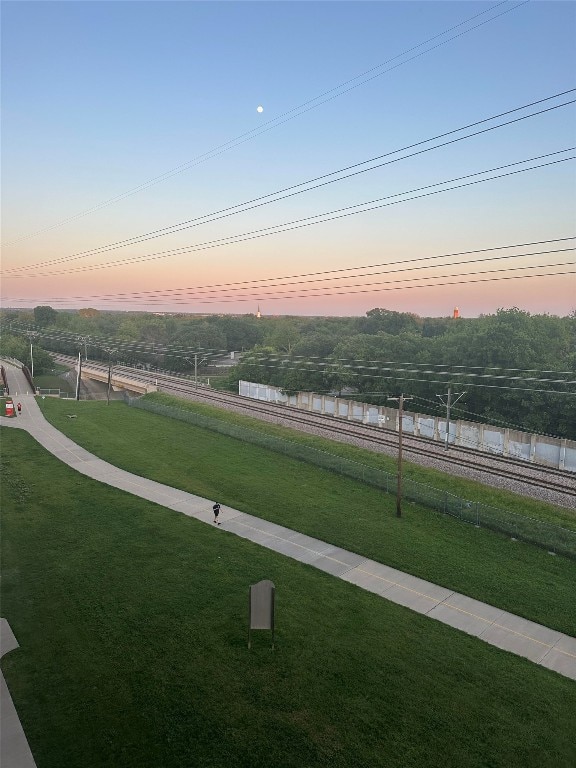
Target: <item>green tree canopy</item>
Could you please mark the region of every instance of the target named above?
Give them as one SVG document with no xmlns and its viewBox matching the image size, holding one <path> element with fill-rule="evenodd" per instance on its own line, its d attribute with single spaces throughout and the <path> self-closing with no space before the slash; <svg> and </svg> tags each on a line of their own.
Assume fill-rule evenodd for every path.
<svg viewBox="0 0 576 768">
<path fill-rule="evenodd" d="M 50 306 L 45 305 L 41 305 L 34 308 L 34 318 L 36 324 L 43 327 L 51 325 L 55 323 L 59 313 Z"/>
</svg>

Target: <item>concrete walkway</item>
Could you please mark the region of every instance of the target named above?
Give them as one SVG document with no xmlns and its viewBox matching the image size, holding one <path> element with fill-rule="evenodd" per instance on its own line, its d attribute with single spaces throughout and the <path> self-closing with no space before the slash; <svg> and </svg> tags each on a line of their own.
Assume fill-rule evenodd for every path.
<svg viewBox="0 0 576 768">
<path fill-rule="evenodd" d="M 219 530 L 224 530 L 250 540 L 269 549 L 315 567 L 369 591 L 477 637 L 490 644 L 523 657 L 576 681 L 576 639 L 507 612 L 298 532 L 227 507 L 222 507 Z M 16 419 L 1 419 L 2 425 L 26 430 L 45 448 L 74 469 L 94 479 L 156 503 L 213 526 L 211 503 L 205 499 L 126 472 L 90 454 L 54 428 L 44 419 L 33 395 L 14 395 L 14 400 L 22 402 L 22 414 Z M 6 366 L 11 392 L 26 392 L 26 385 L 20 372 Z M 77 412 L 77 407 L 71 403 L 71 412 Z"/>
<path fill-rule="evenodd" d="M 37 768 L 20 721 L 3 675 L 0 672 L 0 765 L 4 768 Z M 6 619 L 2 618 L 0 622 L 0 657 L 17 648 L 18 644 Z"/>
</svg>

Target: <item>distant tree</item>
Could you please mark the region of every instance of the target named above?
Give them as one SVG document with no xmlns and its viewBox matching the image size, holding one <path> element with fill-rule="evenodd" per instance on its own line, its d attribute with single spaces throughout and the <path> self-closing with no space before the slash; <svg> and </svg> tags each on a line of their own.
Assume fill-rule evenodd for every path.
<svg viewBox="0 0 576 768">
<path fill-rule="evenodd" d="M 290 353 L 301 338 L 301 323 L 292 318 L 282 318 L 275 321 L 268 329 L 265 337 L 264 344 L 282 352 Z"/>
<path fill-rule="evenodd" d="M 239 380 L 249 381 L 267 384 L 271 384 L 282 386 L 282 376 L 279 372 L 280 364 L 278 358 L 278 353 L 270 347 L 260 346 L 255 346 L 252 350 L 244 355 L 240 362 L 231 369 L 227 377 L 225 388 L 238 392 L 238 384 Z"/>
<path fill-rule="evenodd" d="M 325 330 L 308 334 L 299 340 L 293 347 L 293 354 L 298 356 L 325 357 L 331 354 L 341 339 L 340 335 L 336 332 L 336 328 L 335 331 L 331 333 Z"/>
<path fill-rule="evenodd" d="M 25 337 L 6 334 L 1 337 L 0 351 L 3 356 L 10 357 L 18 360 L 31 369 L 30 344 Z M 35 376 L 52 369 L 53 365 L 52 359 L 46 351 L 36 344 L 33 345 L 34 371 Z"/>
<path fill-rule="evenodd" d="M 420 332 L 422 323 L 421 319 L 416 315 L 412 313 L 403 313 L 381 308 L 375 308 L 366 312 L 366 318 L 361 319 L 359 323 L 359 328 L 362 333 L 374 334 L 380 332 L 384 332 L 393 335 L 409 332 Z"/>
<path fill-rule="evenodd" d="M 175 334 L 173 339 L 174 343 L 184 348 L 210 350 L 222 352 L 226 349 L 226 337 L 223 331 L 218 327 L 212 324 L 205 319 L 190 320 L 180 325 Z"/>
<path fill-rule="evenodd" d="M 78 310 L 78 315 L 83 318 L 96 318 L 99 314 L 99 310 L 92 308 L 85 308 Z"/>
<path fill-rule="evenodd" d="M 454 323 L 454 319 L 449 317 L 427 317 L 422 319 L 422 336 L 427 338 L 440 336 L 446 333 L 449 329 L 451 323 Z"/>
<path fill-rule="evenodd" d="M 41 305 L 34 308 L 34 318 L 36 324 L 43 327 L 51 325 L 55 323 L 58 315 L 58 312 L 51 307 L 46 305 Z"/>
<path fill-rule="evenodd" d="M 209 323 L 220 330 L 225 335 L 225 348 L 229 351 L 240 351 L 248 349 L 262 342 L 265 332 L 265 320 L 264 323 L 253 315 L 247 315 L 242 317 L 226 316 L 216 316 L 208 318 Z"/>
</svg>

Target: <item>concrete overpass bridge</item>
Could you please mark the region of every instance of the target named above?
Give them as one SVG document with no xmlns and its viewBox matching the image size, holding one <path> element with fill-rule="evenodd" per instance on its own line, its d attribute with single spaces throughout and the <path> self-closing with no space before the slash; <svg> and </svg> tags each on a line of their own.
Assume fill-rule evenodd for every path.
<svg viewBox="0 0 576 768">
<path fill-rule="evenodd" d="M 137 372 L 128 372 L 124 369 L 115 370 L 114 365 L 110 371 L 111 388 L 115 391 L 122 390 L 142 394 L 158 391 L 158 386 L 149 382 L 144 376 L 140 377 Z M 107 365 L 101 365 L 94 363 L 83 363 L 81 372 L 82 380 L 88 379 L 108 384 L 109 370 Z M 77 364 L 74 369 L 78 372 Z"/>
</svg>

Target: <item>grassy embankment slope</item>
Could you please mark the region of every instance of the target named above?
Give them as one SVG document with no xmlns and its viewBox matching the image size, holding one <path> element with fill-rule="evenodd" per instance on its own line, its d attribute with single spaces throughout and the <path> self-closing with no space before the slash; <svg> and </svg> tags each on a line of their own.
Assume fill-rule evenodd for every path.
<svg viewBox="0 0 576 768">
<path fill-rule="evenodd" d="M 1 661 L 39 768 L 179 768 L 193 766 L 217 768 L 312 768 L 364 766 L 388 768 L 570 768 L 575 762 L 576 685 L 571 681 L 341 581 L 224 532 L 83 477 L 50 456 L 25 433 L 3 429 L 2 538 L 2 612 L 9 620 L 22 647 Z M 74 422 L 97 443 L 108 433 L 113 452 L 124 452 L 137 434 L 131 462 L 156 467 L 170 444 L 181 452 L 191 482 L 205 452 L 205 476 L 196 482 L 210 492 L 219 484 L 228 501 L 241 483 L 239 455 L 221 437 L 205 434 L 114 404 L 106 411 L 87 403 Z M 298 467 L 303 487 L 295 486 L 292 463 L 271 457 L 266 480 L 250 492 L 256 504 L 283 503 L 290 515 L 316 498 L 313 518 L 347 492 L 339 513 L 348 518 L 356 489 L 361 510 L 365 490 L 332 486 L 340 480 Z M 269 651 L 269 633 L 256 633 L 253 652 L 246 649 L 247 585 L 268 577 L 277 584 L 277 652 Z M 402 520 L 403 533 L 419 550 L 418 536 L 428 537 L 421 525 L 415 526 Z M 509 555 L 522 571 L 523 547 Z"/>
<path fill-rule="evenodd" d="M 298 530 L 489 603 L 576 636 L 576 614 L 574 607 L 575 563 L 531 546 L 458 522 L 415 505 L 407 505 L 402 520 L 395 518 L 395 499 L 361 483 L 247 443 L 157 415 L 134 409 L 120 403 L 111 404 L 83 402 L 75 406 L 76 419 L 68 419 L 69 404 L 47 399 L 41 402 L 45 413 L 56 426 L 93 453 L 126 470 L 199 495 Z M 350 447 L 328 442 L 329 446 L 346 450 Z M 558 515 L 569 515 L 567 511 L 558 510 Z M 502 498 L 518 499 L 509 494 Z"/>
</svg>

